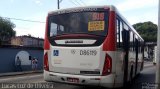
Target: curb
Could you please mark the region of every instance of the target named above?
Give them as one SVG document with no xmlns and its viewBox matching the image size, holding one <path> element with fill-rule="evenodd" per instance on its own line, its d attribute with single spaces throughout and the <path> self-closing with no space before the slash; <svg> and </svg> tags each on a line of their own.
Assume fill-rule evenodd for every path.
<svg viewBox="0 0 160 89">
<path fill-rule="evenodd" d="M 0 73 L 0 77 L 7 76 L 22 75 L 26 74 L 39 73 L 43 73 L 43 70 L 38 70 L 36 71 L 29 71 L 17 72 L 12 72 L 4 73 Z"/>
<path fill-rule="evenodd" d="M 144 68 L 146 68 L 150 67 L 155 66 L 153 62 L 144 62 Z"/>
</svg>

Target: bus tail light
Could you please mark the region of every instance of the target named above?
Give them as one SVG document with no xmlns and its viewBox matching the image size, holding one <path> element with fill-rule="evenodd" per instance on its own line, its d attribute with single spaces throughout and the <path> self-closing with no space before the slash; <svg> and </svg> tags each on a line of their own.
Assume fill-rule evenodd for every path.
<svg viewBox="0 0 160 89">
<path fill-rule="evenodd" d="M 49 71 L 49 67 L 48 58 L 48 53 L 46 52 L 44 56 L 44 69 L 47 71 Z"/>
<path fill-rule="evenodd" d="M 106 55 L 104 65 L 102 75 L 104 76 L 110 74 L 112 70 L 112 61 L 111 57 L 107 54 Z"/>
</svg>

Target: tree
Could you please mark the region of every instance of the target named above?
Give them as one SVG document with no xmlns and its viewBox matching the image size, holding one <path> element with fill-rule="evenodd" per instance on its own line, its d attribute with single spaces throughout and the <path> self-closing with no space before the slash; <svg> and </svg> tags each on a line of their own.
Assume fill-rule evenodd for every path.
<svg viewBox="0 0 160 89">
<path fill-rule="evenodd" d="M 12 30 L 15 28 L 15 24 L 10 21 L 10 20 L 2 18 L 1 16 L 0 19 L 0 45 L 5 44 L 9 44 L 12 37 L 14 37 L 16 35 L 16 31 Z"/>
<path fill-rule="evenodd" d="M 157 40 L 157 29 L 158 29 L 157 25 L 149 21 L 150 22 L 138 23 L 134 24 L 133 26 L 142 37 L 145 41 L 146 42 L 156 42 Z"/>
</svg>

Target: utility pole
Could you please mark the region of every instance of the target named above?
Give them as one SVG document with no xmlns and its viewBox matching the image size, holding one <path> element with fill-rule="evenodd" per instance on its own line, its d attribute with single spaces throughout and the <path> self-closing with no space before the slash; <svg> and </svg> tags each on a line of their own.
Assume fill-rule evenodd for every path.
<svg viewBox="0 0 160 89">
<path fill-rule="evenodd" d="M 57 0 L 58 9 L 60 9 L 60 3 L 63 1 L 61 0 Z"/>
<path fill-rule="evenodd" d="M 59 5 L 59 0 L 57 1 L 58 9 L 60 8 Z"/>
<path fill-rule="evenodd" d="M 158 32 L 157 36 L 158 34 L 157 39 L 157 57 L 156 62 L 157 60 L 156 65 L 156 89 L 160 89 L 160 0 L 159 0 L 158 9 Z"/>
</svg>

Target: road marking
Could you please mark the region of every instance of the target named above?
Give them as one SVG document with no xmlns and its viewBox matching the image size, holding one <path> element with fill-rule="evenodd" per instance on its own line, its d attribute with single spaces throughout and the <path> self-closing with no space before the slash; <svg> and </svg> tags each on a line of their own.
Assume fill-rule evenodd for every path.
<svg viewBox="0 0 160 89">
<path fill-rule="evenodd" d="M 0 79 L 0 82 L 9 81 L 21 79 L 26 79 L 30 78 L 39 77 L 43 75 L 41 74 L 37 75 L 31 76 L 33 75 L 29 76 L 25 76 L 21 77 L 10 78 Z"/>
</svg>

